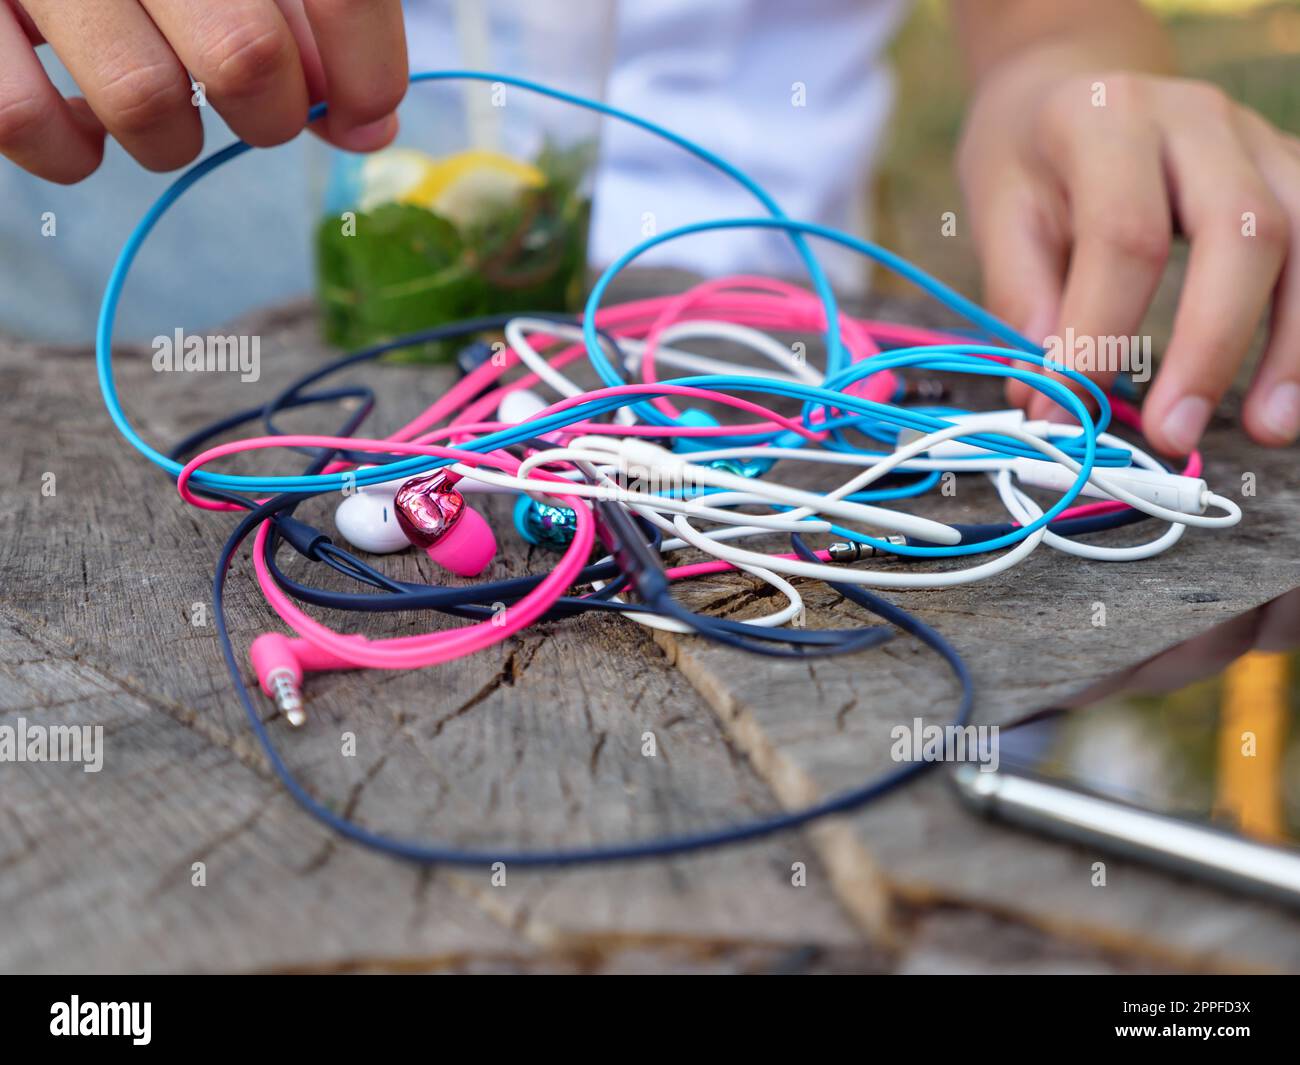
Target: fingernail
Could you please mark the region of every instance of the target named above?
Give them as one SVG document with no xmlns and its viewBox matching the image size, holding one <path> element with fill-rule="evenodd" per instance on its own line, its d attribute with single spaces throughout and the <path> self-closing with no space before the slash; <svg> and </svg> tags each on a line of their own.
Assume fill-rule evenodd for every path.
<svg viewBox="0 0 1300 1065">
<path fill-rule="evenodd" d="M 376 150 L 388 144 L 396 132 L 397 119 L 395 114 L 391 114 L 382 119 L 335 134 L 334 138 L 337 144 L 346 150 L 354 152 L 367 152 Z"/>
<path fill-rule="evenodd" d="M 1031 315 L 1025 324 L 1022 331 L 1026 337 L 1041 346 L 1055 325 L 1055 313 L 1048 309 L 1042 309 Z"/>
<path fill-rule="evenodd" d="M 1268 395 L 1260 414 L 1260 420 L 1270 433 L 1289 442 L 1300 432 L 1300 384 L 1287 380 L 1275 386 Z"/>
<path fill-rule="evenodd" d="M 1163 431 L 1170 446 L 1180 454 L 1187 454 L 1194 449 L 1208 423 L 1213 408 L 1211 403 L 1202 396 L 1186 396 L 1179 400 L 1172 408 L 1166 416 L 1163 423 Z"/>
</svg>

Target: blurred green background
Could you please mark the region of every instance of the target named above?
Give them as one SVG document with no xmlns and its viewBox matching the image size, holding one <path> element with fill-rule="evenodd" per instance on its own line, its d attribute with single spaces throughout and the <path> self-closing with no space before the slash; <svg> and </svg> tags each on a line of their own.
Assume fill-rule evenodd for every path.
<svg viewBox="0 0 1300 1065">
<path fill-rule="evenodd" d="M 874 193 L 875 237 L 967 294 L 979 293 L 978 271 L 967 228 L 961 222 L 963 204 L 953 170 L 953 153 L 960 129 L 966 93 L 947 0 L 920 0 L 893 47 L 898 97 L 888 149 Z M 1146 0 L 1147 6 L 1159 14 L 1175 42 L 1182 73 L 1216 83 L 1286 131 L 1300 134 L 1300 0 Z M 1145 327 L 1159 345 L 1166 341 L 1183 256 L 1180 248 Z M 958 211 L 957 237 L 942 237 L 939 227 L 942 213 Z M 905 286 L 878 270 L 874 282 L 878 290 L 893 291 Z"/>
</svg>

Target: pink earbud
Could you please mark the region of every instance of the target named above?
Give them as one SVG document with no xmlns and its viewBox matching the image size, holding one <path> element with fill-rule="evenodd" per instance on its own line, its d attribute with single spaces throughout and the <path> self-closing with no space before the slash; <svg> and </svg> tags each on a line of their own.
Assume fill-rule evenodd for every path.
<svg viewBox="0 0 1300 1065">
<path fill-rule="evenodd" d="M 482 573 L 492 561 L 496 551 L 496 540 L 486 520 L 466 503 L 462 495 L 454 486 L 460 477 L 448 470 L 440 470 L 428 476 L 407 481 L 396 493 L 394 504 L 398 522 L 412 544 L 423 549 L 434 562 L 460 576 L 471 577 Z"/>
</svg>

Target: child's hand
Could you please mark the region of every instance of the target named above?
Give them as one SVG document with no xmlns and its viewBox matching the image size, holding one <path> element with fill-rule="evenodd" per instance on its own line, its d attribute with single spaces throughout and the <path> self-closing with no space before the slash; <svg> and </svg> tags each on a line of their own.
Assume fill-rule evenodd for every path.
<svg viewBox="0 0 1300 1065">
<path fill-rule="evenodd" d="M 1300 431 L 1300 143 L 1206 83 L 1131 73 L 1081 73 L 1067 58 L 1046 49 L 988 77 L 973 105 L 958 157 L 991 308 L 1034 337 L 1122 337 L 1139 334 L 1177 229 L 1190 240 L 1190 259 L 1167 353 L 1143 406 L 1144 433 L 1163 453 L 1182 454 L 1193 448 L 1244 359 L 1257 326 L 1271 308 L 1268 343 L 1244 406 L 1245 429 L 1261 444 L 1291 443 Z M 1034 392 L 1030 416 L 1043 416 L 1051 402 Z M 1017 404 L 1030 400 L 1029 388 L 1014 382 L 1009 395 Z"/>
<path fill-rule="evenodd" d="M 0 0 L 0 152 L 35 175 L 65 184 L 84 179 L 100 165 L 106 132 L 116 137 L 139 162 L 153 171 L 177 168 L 195 159 L 203 144 L 193 80 L 238 136 L 259 147 L 290 140 L 304 127 L 310 102 L 329 97 L 330 109 L 319 132 L 338 146 L 360 151 L 382 148 L 397 132 L 394 111 L 407 89 L 407 58 L 401 0 Z M 86 96 L 64 100 L 50 83 L 33 49 L 48 41 Z"/>
</svg>

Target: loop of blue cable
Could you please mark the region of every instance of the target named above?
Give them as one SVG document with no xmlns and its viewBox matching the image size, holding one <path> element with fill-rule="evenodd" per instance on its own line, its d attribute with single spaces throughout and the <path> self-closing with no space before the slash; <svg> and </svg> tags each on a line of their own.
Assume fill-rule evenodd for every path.
<svg viewBox="0 0 1300 1065">
<path fill-rule="evenodd" d="M 112 339 L 117 308 L 133 262 L 160 219 L 187 190 L 210 173 L 252 149 L 241 140 L 215 152 L 180 175 L 160 196 L 130 233 L 113 268 L 102 299 L 96 334 L 96 361 L 98 378 L 105 404 L 117 429 L 141 454 L 174 476 L 180 473 L 181 467 L 144 441 L 129 422 L 121 406 L 112 372 Z M 779 205 L 761 185 L 738 168 L 706 148 L 658 124 L 605 103 L 515 76 L 477 71 L 453 70 L 413 73 L 411 83 L 464 80 L 506 84 L 581 107 L 636 126 L 689 152 L 746 188 L 775 218 L 786 218 Z M 825 314 L 829 365 L 838 370 L 847 364 L 839 333 L 839 311 L 828 280 L 800 233 L 791 237 L 808 269 Z M 244 478 L 219 484 L 215 476 L 200 470 L 195 476 L 196 485 L 250 491 L 292 491 L 285 478 Z M 297 490 L 338 489 L 344 484 L 337 475 L 316 476 L 311 485 Z M 409 468 L 398 472 L 414 474 L 432 467 L 408 459 Z M 317 104 L 308 115 L 312 120 L 323 116 L 327 105 Z M 358 483 L 372 483 L 358 477 Z M 492 443 L 489 450 L 502 445 Z"/>
</svg>

